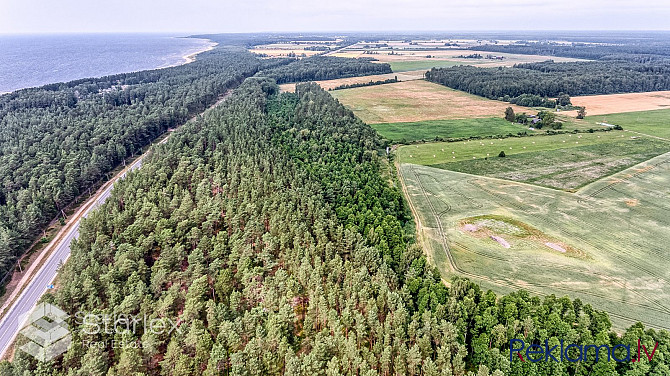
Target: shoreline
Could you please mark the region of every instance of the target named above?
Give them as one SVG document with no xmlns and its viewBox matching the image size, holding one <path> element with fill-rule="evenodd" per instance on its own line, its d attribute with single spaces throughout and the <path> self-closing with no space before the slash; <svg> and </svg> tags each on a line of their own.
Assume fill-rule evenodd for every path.
<svg viewBox="0 0 670 376">
<path fill-rule="evenodd" d="M 210 51 L 217 47 L 220 44 L 209 39 L 201 38 L 191 38 L 194 39 L 199 39 L 207 41 L 207 45 L 202 48 L 200 50 L 182 55 L 183 61 L 177 63 L 161 66 L 154 69 L 162 69 L 174 67 L 189 64 L 197 60 L 197 55 Z M 176 36 L 172 38 L 177 38 Z"/>
<path fill-rule="evenodd" d="M 199 54 L 213 50 L 217 45 L 218 47 L 218 43 L 211 41 L 210 40 L 210 45 L 209 45 L 202 50 L 200 51 L 189 54 L 182 56 L 183 60 L 184 58 L 184 63 L 178 65 L 182 65 L 191 63 L 195 61 L 196 61 L 197 57 Z"/>
<path fill-rule="evenodd" d="M 181 56 L 181 61 L 165 65 L 159 65 L 153 68 L 143 69 L 134 71 L 115 73 L 113 74 L 120 74 L 138 72 L 149 70 L 171 68 L 195 62 L 199 54 L 210 51 L 216 48 L 220 44 L 209 39 L 203 38 L 191 38 L 194 39 L 198 39 L 208 42 L 199 49 Z M 29 86 L 5 92 L 0 90 L 0 96 L 22 90 L 34 88 L 38 88 L 43 86 L 52 84 L 58 82 L 54 82 L 36 86 Z M 99 78 L 103 76 L 95 76 L 93 77 L 84 77 L 73 80 L 75 80 L 90 78 Z M 182 37 L 171 37 L 174 38 L 184 38 Z M 70 82 L 71 80 L 62 82 Z"/>
</svg>

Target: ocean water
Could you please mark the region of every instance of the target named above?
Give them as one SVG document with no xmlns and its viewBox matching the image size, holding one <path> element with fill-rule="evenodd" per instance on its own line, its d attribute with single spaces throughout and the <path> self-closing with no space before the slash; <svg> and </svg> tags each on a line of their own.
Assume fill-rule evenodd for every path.
<svg viewBox="0 0 670 376">
<path fill-rule="evenodd" d="M 82 34 L 80 35 L 0 35 L 0 93 L 10 92 L 18 89 L 90 77 L 98 77 L 113 74 L 165 67 L 185 63 L 184 56 L 201 51 L 213 44 L 210 40 L 151 34 Z"/>
</svg>

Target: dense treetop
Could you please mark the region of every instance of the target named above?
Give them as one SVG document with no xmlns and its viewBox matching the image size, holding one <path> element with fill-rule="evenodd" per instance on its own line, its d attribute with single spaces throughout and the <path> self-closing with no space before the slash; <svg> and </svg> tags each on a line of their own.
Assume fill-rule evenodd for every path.
<svg viewBox="0 0 670 376">
<path fill-rule="evenodd" d="M 651 60 L 668 60 L 670 56 L 670 40 L 650 37 L 638 39 L 628 37 L 608 41 L 607 43 L 594 43 L 574 42 L 570 44 L 551 42 L 520 42 L 513 44 L 488 44 L 481 46 L 472 47 L 469 49 L 485 51 L 509 53 L 559 56 L 595 60 L 617 60 L 621 59 L 632 60 L 646 59 Z"/>
<path fill-rule="evenodd" d="M 434 68 L 426 73 L 426 79 L 463 91 L 493 99 L 503 99 L 507 100 L 524 95 L 536 95 L 542 97 L 556 97 L 563 93 L 573 96 L 579 95 L 600 94 L 670 90 L 670 64 L 639 63 L 626 61 L 599 62 L 581 62 L 559 63 L 549 62 L 518 64 L 514 67 L 480 68 L 469 66 L 460 66 L 445 68 Z"/>
</svg>

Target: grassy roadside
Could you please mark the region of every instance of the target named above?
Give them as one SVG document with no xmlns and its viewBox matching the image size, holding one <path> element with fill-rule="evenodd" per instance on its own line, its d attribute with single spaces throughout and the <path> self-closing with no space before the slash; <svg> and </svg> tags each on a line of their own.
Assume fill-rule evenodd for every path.
<svg viewBox="0 0 670 376">
<path fill-rule="evenodd" d="M 59 234 L 62 229 L 68 225 L 71 216 L 81 209 L 81 208 L 92 195 L 95 192 L 107 183 L 111 176 L 115 176 L 125 169 L 126 165 L 131 165 L 141 154 L 125 159 L 125 164 L 118 165 L 113 170 L 106 174 L 107 179 L 101 179 L 83 193 L 77 197 L 63 209 L 66 219 L 61 223 L 62 214 L 60 214 L 53 218 L 43 233 L 43 236 L 35 240 L 27 251 L 23 254 L 14 268 L 12 275 L 0 289 L 0 306 L 3 306 L 8 296 L 12 294 L 16 284 L 24 275 L 26 270 L 30 268 L 37 258 Z M 149 149 L 150 145 L 143 148 L 140 152 L 144 153 Z"/>
<path fill-rule="evenodd" d="M 2 298 L 2 307 L 0 313 L 1 319 L 7 311 L 28 285 L 35 275 L 50 256 L 62 239 L 70 230 L 73 225 L 94 205 L 100 194 L 119 179 L 139 160 L 148 154 L 151 144 L 143 149 L 143 153 L 133 158 L 126 160 L 126 164 L 118 166 L 110 173 L 115 176 L 106 182 L 96 185 L 96 191 L 90 190 L 95 193 L 91 195 L 85 194 L 78 197 L 76 201 L 71 204 L 66 212 L 67 220 L 63 225 L 57 221 L 46 231 L 50 231 L 48 241 L 41 240 L 30 249 L 22 258 L 20 262 L 22 265 L 22 272 L 14 273 Z"/>
</svg>

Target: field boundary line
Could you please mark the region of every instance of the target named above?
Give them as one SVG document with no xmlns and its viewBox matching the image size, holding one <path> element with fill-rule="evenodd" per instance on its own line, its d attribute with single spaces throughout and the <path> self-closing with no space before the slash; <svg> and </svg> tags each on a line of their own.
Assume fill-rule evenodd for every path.
<svg viewBox="0 0 670 376">
<path fill-rule="evenodd" d="M 652 170 L 659 166 L 670 162 L 670 151 L 665 153 L 644 161 L 611 175 L 605 176 L 593 182 L 586 185 L 573 193 L 583 198 L 592 198 L 598 195 L 604 191 L 629 180 Z M 598 184 L 602 184 L 607 179 L 613 179 L 613 178 L 617 180 L 607 183 L 601 187 L 596 189 L 592 192 L 588 194 L 588 190 L 598 186 Z M 640 171 L 632 171 L 639 168 L 644 167 L 644 169 Z M 621 178 L 617 178 L 617 176 L 621 176 Z"/>
</svg>

